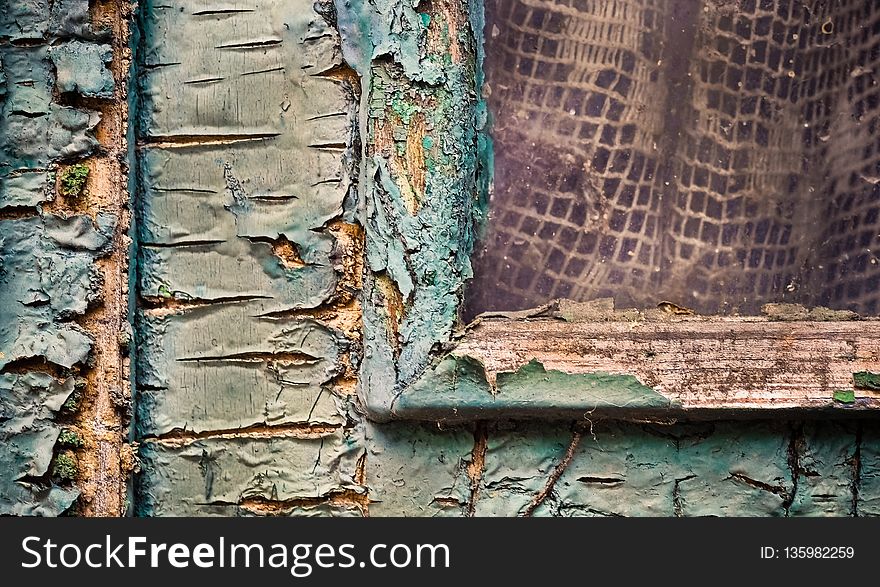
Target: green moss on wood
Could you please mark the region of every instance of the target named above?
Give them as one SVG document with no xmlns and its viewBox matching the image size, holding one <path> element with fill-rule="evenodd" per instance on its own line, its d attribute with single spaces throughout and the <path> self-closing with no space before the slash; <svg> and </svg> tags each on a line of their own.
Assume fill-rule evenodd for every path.
<svg viewBox="0 0 880 587">
<path fill-rule="evenodd" d="M 62 446 L 73 448 L 80 448 L 84 446 L 84 441 L 80 433 L 74 429 L 66 428 L 60 432 L 58 439 L 58 443 Z"/>
<path fill-rule="evenodd" d="M 78 197 L 83 194 L 89 175 L 89 169 L 87 165 L 83 164 L 75 164 L 64 169 L 60 175 L 60 190 L 62 195 L 66 197 Z"/>
<path fill-rule="evenodd" d="M 76 379 L 74 390 L 62 405 L 60 410 L 64 413 L 70 414 L 74 413 L 78 410 L 86 384 L 85 379 Z"/>
<path fill-rule="evenodd" d="M 78 463 L 76 457 L 73 452 L 68 450 L 61 453 L 57 456 L 52 469 L 52 477 L 58 481 L 63 482 L 68 481 L 72 481 L 76 478 L 78 471 Z"/>
<path fill-rule="evenodd" d="M 880 374 L 868 371 L 862 371 L 853 373 L 853 378 L 855 389 L 864 389 L 876 391 L 880 391 Z"/>
</svg>

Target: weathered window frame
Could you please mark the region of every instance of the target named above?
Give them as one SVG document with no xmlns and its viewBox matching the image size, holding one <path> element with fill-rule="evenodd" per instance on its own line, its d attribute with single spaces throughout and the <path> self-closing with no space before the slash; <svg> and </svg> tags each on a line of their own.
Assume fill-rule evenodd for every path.
<svg viewBox="0 0 880 587">
<path fill-rule="evenodd" d="M 835 414 L 874 413 L 880 403 L 880 333 L 875 319 L 783 306 L 770 315 L 758 317 L 705 317 L 661 312 L 616 311 L 596 305 L 558 301 L 532 312 L 486 314 L 461 331 L 455 322 L 466 283 L 471 276 L 470 255 L 486 215 L 492 144 L 484 131 L 487 115 L 481 92 L 483 0 L 435 0 L 423 8 L 397 0 L 335 0 L 346 60 L 362 78 L 360 133 L 362 140 L 359 211 L 367 235 L 364 283 L 364 355 L 361 365 L 360 395 L 372 420 L 459 420 L 501 418 L 665 417 L 774 416 L 787 412 Z"/>
</svg>

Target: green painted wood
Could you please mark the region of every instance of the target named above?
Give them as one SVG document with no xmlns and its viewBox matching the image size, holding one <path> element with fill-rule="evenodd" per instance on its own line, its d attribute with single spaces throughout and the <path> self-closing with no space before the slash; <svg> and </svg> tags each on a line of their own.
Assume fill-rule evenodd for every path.
<svg viewBox="0 0 880 587">
<path fill-rule="evenodd" d="M 245 304 L 219 304 L 190 309 L 181 313 L 151 318 L 142 322 L 139 335 L 142 350 L 138 367 L 138 428 L 142 436 L 159 436 L 178 430 L 200 433 L 266 424 L 275 425 L 297 423 L 339 425 L 345 422 L 337 407 L 337 399 L 325 388 L 340 371 L 341 356 L 347 344 L 343 336 L 327 327 L 308 319 L 263 319 L 253 316 L 254 305 Z"/>
<path fill-rule="evenodd" d="M 880 509 L 880 423 L 866 421 L 649 423 L 593 421 L 589 412 L 576 421 L 457 424 L 368 421 L 363 404 L 333 388 L 348 362 L 357 367 L 359 346 L 327 321 L 339 277 L 328 222 L 351 214 L 352 97 L 336 79 L 320 75 L 341 65 L 340 46 L 330 23 L 305 0 L 235 0 L 221 4 L 205 1 L 170 4 L 176 12 L 155 13 L 169 2 L 146 2 L 140 74 L 143 89 L 137 135 L 141 308 L 137 332 L 138 435 L 142 468 L 135 496 L 138 515 L 407 515 L 411 516 L 616 515 L 878 515 Z M 76 394 L 77 381 L 29 369 L 33 357 L 61 373 L 88 361 L 91 340 L 74 323 L 95 296 L 96 260 L 106 253 L 115 218 L 39 214 L 36 206 L 51 199 L 52 165 L 93 153 L 95 114 L 53 103 L 53 57 L 73 91 L 96 95 L 106 92 L 102 35 L 89 30 L 86 0 L 38 0 L 0 5 L 0 39 L 3 166 L 0 175 L 0 320 L 0 470 L 0 513 L 55 515 L 68 509 L 78 490 L 49 478 L 65 403 Z M 417 377 L 448 332 L 468 252 L 448 246 L 474 234 L 437 231 L 446 214 L 472 228 L 456 198 L 479 181 L 454 128 L 436 126 L 420 142 L 441 170 L 425 183 L 440 201 L 407 220 L 409 203 L 381 157 L 368 160 L 370 194 L 371 270 L 386 274 L 400 291 L 409 291 L 409 312 L 389 339 L 381 309 L 368 318 L 365 380 L 377 394 L 372 413 L 385 416 L 402 382 L 412 380 L 425 403 L 458 401 L 442 391 L 465 392 L 489 406 L 495 391 L 530 398 L 583 394 L 597 384 L 612 385 L 622 401 L 660 401 L 636 381 L 613 376 L 607 381 L 568 375 L 534 364 L 490 382 L 477 364 L 441 363 L 432 386 Z M 425 59 L 425 18 L 399 1 L 338 2 L 359 18 L 339 20 L 347 36 L 346 54 L 359 71 L 386 76 L 386 87 L 367 92 L 370 112 L 409 115 L 425 96 L 459 96 L 454 67 Z M 282 263 L 272 248 L 280 234 L 296 246 L 301 262 Z M 47 39 L 86 44 L 71 64 L 62 48 L 50 54 Z M 375 282 L 368 286 L 368 312 L 386 303 Z M 391 19 L 411 23 L 414 36 L 391 28 Z M 396 92 L 398 83 L 423 94 L 418 99 Z M 431 303 L 434 284 L 452 293 Z M 367 25 L 369 45 L 351 45 Z M 410 267 L 399 264 L 417 250 L 420 260 Z M 441 276 L 425 270 L 447 260 Z M 406 352 L 406 373 L 393 366 Z M 447 103 L 444 115 L 461 112 Z M 35 41 L 24 48 L 9 41 Z"/>
<path fill-rule="evenodd" d="M 497 373 L 493 381 L 489 381 L 489 373 L 480 361 L 472 357 L 450 355 L 423 374 L 421 378 L 397 396 L 391 406 L 391 415 L 401 419 L 453 421 L 459 420 L 513 418 L 560 419 L 599 411 L 603 413 L 662 413 L 675 407 L 671 401 L 633 376 L 598 372 L 593 373 L 573 374 L 546 368 L 535 359 L 515 371 Z"/>
<path fill-rule="evenodd" d="M 366 484 L 369 492 L 369 511 L 371 516 L 448 517 L 460 516 L 467 512 L 471 489 L 467 469 L 473 459 L 471 452 L 474 444 L 474 434 L 466 428 L 453 428 L 447 431 L 439 431 L 436 426 L 417 424 L 390 423 L 367 426 L 366 443 L 368 449 L 366 458 L 367 466 Z"/>
<path fill-rule="evenodd" d="M 244 501 L 265 501 L 294 504 L 304 500 L 318 498 L 347 489 L 361 490 L 353 480 L 358 447 L 349 443 L 343 434 L 335 434 L 305 438 L 211 438 L 178 445 L 148 443 L 141 452 L 145 473 L 141 480 L 137 511 L 147 515 L 224 515 Z"/>
<path fill-rule="evenodd" d="M 138 317 L 138 435 L 145 438 L 180 430 L 207 432 L 262 424 L 297 423 L 340 423 L 335 401 L 325 385 L 339 373 L 345 342 L 340 334 L 318 322 L 288 317 L 282 314 L 320 306 L 334 295 L 337 279 L 333 257 L 334 240 L 325 225 L 341 216 L 350 184 L 344 155 L 351 126 L 350 100 L 342 84 L 326 74 L 339 64 L 335 33 L 308 2 L 230 2 L 144 2 L 142 6 L 143 42 L 140 49 L 141 103 L 139 118 L 139 294 L 149 301 Z M 283 242 L 291 243 L 296 259 L 287 263 L 273 248 Z"/>
<path fill-rule="evenodd" d="M 306 314 L 327 305 L 337 294 L 339 264 L 329 224 L 343 218 L 352 183 L 350 173 L 353 115 L 351 88 L 334 73 L 341 65 L 338 36 L 310 0 L 148 1 L 141 4 L 142 39 L 138 57 L 141 81 L 138 120 L 138 288 L 137 433 L 143 465 L 135 495 L 138 515 L 259 515 L 262 507 L 277 515 L 353 515 L 362 511 L 350 504 L 327 504 L 332 495 L 364 492 L 357 479 L 357 461 L 363 452 L 349 399 L 335 390 L 334 384 L 352 358 L 352 342 L 334 326 Z"/>
</svg>

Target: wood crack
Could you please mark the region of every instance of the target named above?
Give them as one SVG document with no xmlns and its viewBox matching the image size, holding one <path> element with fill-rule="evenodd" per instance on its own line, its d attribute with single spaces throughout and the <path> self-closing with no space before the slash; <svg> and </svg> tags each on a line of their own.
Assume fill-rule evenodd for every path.
<svg viewBox="0 0 880 587">
<path fill-rule="evenodd" d="M 299 422 L 287 424 L 257 424 L 246 427 L 204 431 L 199 432 L 181 429 L 176 429 L 164 434 L 144 437 L 141 441 L 145 443 L 153 442 L 176 445 L 185 445 L 202 439 L 261 438 L 291 437 L 306 439 L 320 439 L 338 432 L 343 426 L 336 424 L 318 424 L 307 422 Z"/>
<path fill-rule="evenodd" d="M 488 449 L 488 428 L 486 422 L 478 422 L 475 427 L 474 434 L 474 446 L 472 450 L 472 458 L 467 468 L 467 474 L 470 481 L 470 493 L 467 506 L 467 513 L 468 517 L 475 517 L 476 502 L 479 497 L 480 486 L 485 469 L 485 461 Z"/>
<path fill-rule="evenodd" d="M 863 424 L 859 423 L 856 430 L 856 445 L 853 457 L 852 464 L 853 474 L 851 487 L 852 495 L 852 502 L 850 515 L 854 517 L 859 517 L 859 501 L 862 477 L 861 449 L 863 437 Z"/>
<path fill-rule="evenodd" d="M 537 507 L 541 505 L 551 493 L 555 485 L 558 480 L 569 466 L 580 443 L 583 433 L 582 428 L 577 424 L 572 435 L 571 441 L 561 462 L 555 467 L 543 489 L 537 494 L 533 498 L 520 515 L 522 517 L 528 517 L 532 516 Z"/>
</svg>

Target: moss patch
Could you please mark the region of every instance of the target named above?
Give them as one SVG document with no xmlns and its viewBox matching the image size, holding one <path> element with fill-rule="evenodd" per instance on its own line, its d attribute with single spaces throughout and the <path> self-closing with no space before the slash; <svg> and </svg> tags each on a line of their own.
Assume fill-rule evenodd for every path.
<svg viewBox="0 0 880 587">
<path fill-rule="evenodd" d="M 58 443 L 63 446 L 75 448 L 79 448 L 84 446 L 84 442 L 82 437 L 78 431 L 69 428 L 65 428 L 60 432 L 58 439 Z"/>
<path fill-rule="evenodd" d="M 64 169 L 60 176 L 60 190 L 62 195 L 66 197 L 80 197 L 83 193 L 88 179 L 89 171 L 88 165 L 82 164 L 76 164 Z"/>
<path fill-rule="evenodd" d="M 78 470 L 78 465 L 76 457 L 72 451 L 64 451 L 57 456 L 52 470 L 52 477 L 59 481 L 72 481 L 76 478 Z"/>
<path fill-rule="evenodd" d="M 867 371 L 862 371 L 853 373 L 853 379 L 855 388 L 860 389 L 865 389 L 875 391 L 880 391 L 880 374 Z"/>
<path fill-rule="evenodd" d="M 75 382 L 74 390 L 63 404 L 60 410 L 64 413 L 69 414 L 75 413 L 79 408 L 86 385 L 86 381 L 84 379 L 78 378 Z"/>
</svg>

